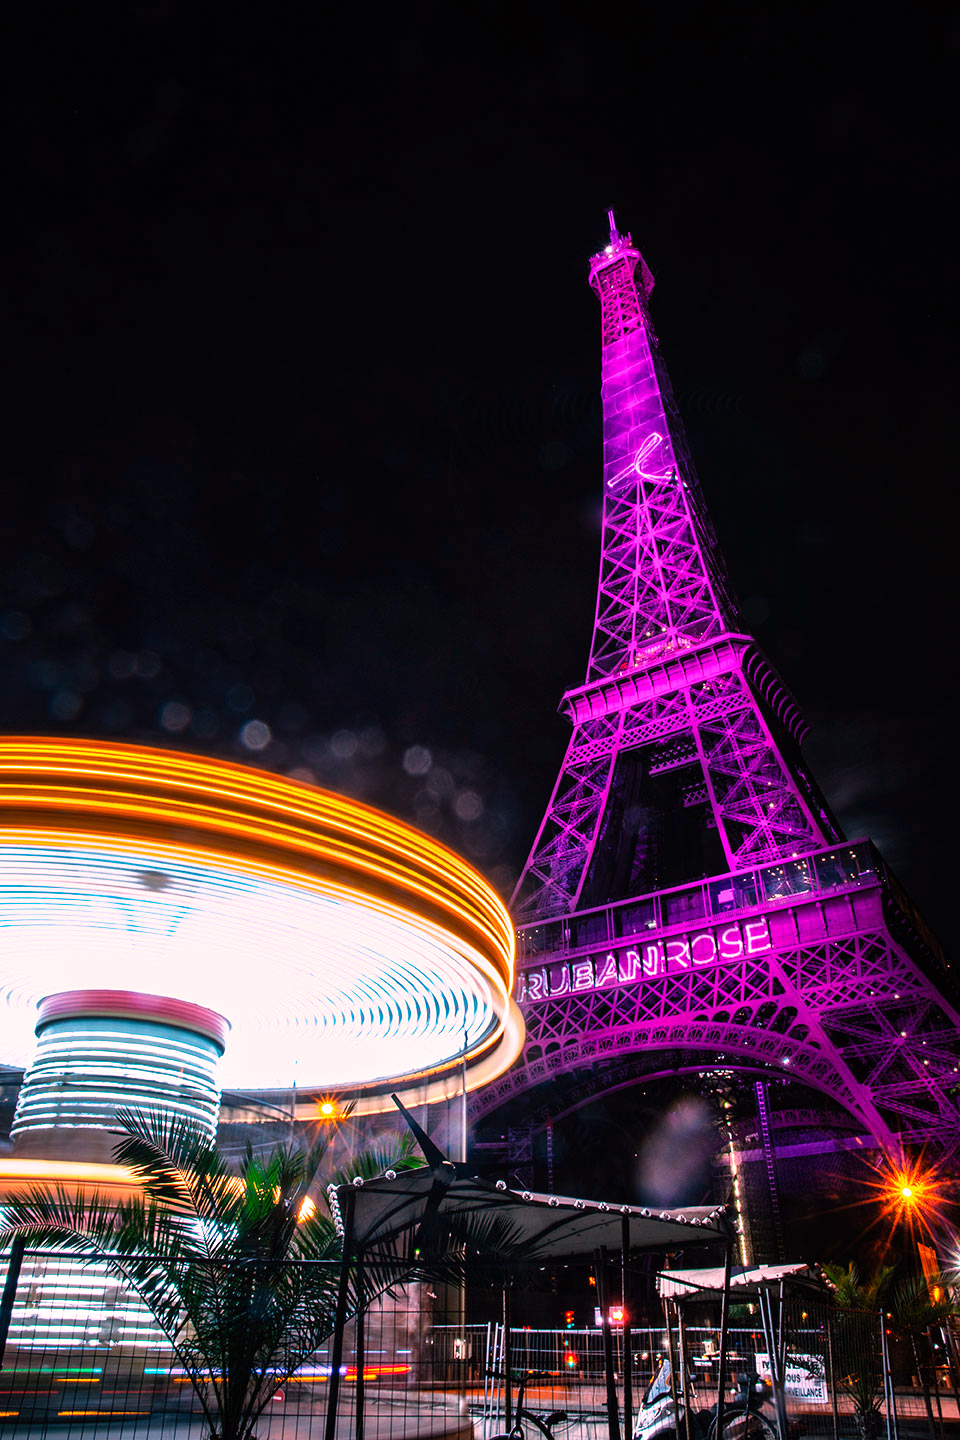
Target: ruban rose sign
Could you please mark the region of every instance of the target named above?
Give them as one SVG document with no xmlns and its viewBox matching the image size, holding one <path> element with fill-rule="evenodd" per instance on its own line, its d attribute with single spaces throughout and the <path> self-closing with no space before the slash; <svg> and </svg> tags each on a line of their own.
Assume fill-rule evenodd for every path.
<svg viewBox="0 0 960 1440">
<path fill-rule="evenodd" d="M 678 934 L 567 961 L 557 961 L 536 969 L 527 969 L 518 976 L 518 1003 L 541 1001 L 576 992 L 611 987 L 696 969 L 770 951 L 772 945 L 766 916 L 685 934 Z"/>
</svg>

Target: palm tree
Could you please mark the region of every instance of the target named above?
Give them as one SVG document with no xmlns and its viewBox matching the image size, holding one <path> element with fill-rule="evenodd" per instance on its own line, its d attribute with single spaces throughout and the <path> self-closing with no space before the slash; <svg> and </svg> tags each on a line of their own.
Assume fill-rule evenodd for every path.
<svg viewBox="0 0 960 1440">
<path fill-rule="evenodd" d="M 62 1187 L 38 1188 L 5 1202 L 0 1241 L 21 1237 L 27 1244 L 77 1252 L 89 1259 L 107 1263 L 142 1299 L 167 1337 L 192 1384 L 214 1440 L 249 1440 L 260 1415 L 275 1393 L 332 1332 L 342 1247 L 318 1182 L 331 1131 L 308 1151 L 282 1145 L 261 1158 L 248 1146 L 239 1174 L 201 1132 L 187 1122 L 128 1112 L 117 1117 L 122 1128 L 115 1150 L 116 1163 L 128 1166 L 140 1183 L 139 1194 L 120 1203 L 97 1194 L 85 1198 Z M 386 1146 L 373 1148 L 325 1178 L 333 1183 L 418 1166 L 410 1139 L 403 1137 Z"/>
<path fill-rule="evenodd" d="M 891 1318 L 896 1329 L 909 1338 L 917 1379 L 924 1398 L 929 1434 L 934 1435 L 934 1420 L 929 1389 L 925 1382 L 920 1351 L 921 1337 L 925 1337 L 930 1348 L 931 1364 L 933 1369 L 933 1344 L 930 1333 L 933 1326 L 945 1327 L 956 1310 L 942 1279 L 939 1284 L 925 1277 L 915 1277 L 898 1286 L 891 1296 Z"/>
<path fill-rule="evenodd" d="M 939 1285 L 927 1278 L 916 1277 L 891 1288 L 895 1267 L 881 1265 L 867 1282 L 861 1282 L 857 1267 L 851 1263 L 846 1269 L 825 1263 L 822 1268 L 834 1290 L 834 1303 L 843 1312 L 836 1337 L 837 1384 L 853 1401 L 859 1436 L 869 1440 L 876 1434 L 883 1380 L 881 1359 L 876 1342 L 877 1319 L 886 1305 L 893 1329 L 909 1339 L 918 1380 L 923 1393 L 930 1434 L 934 1433 L 934 1418 L 928 1389 L 924 1382 L 919 1339 L 934 1326 L 943 1327 L 957 1310 L 942 1279 Z"/>
<path fill-rule="evenodd" d="M 821 1267 L 829 1282 L 834 1294 L 834 1302 L 838 1308 L 845 1310 L 877 1311 L 894 1275 L 895 1266 L 880 1265 L 868 1280 L 861 1281 L 859 1269 L 852 1261 L 845 1269 L 835 1264 L 824 1263 Z"/>
<path fill-rule="evenodd" d="M 877 1329 L 880 1306 L 894 1273 L 894 1267 L 881 1265 L 868 1280 L 862 1282 L 857 1266 L 851 1262 L 845 1269 L 837 1265 L 825 1264 L 821 1267 L 834 1292 L 834 1302 L 840 1313 L 834 1333 L 834 1384 L 852 1401 L 859 1440 L 873 1440 L 877 1433 L 883 1393 L 883 1366 L 879 1349 Z"/>
</svg>

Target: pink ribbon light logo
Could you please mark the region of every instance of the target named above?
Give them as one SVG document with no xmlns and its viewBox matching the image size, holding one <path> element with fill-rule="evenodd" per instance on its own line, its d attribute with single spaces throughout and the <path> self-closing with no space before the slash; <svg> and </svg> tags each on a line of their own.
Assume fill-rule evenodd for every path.
<svg viewBox="0 0 960 1440">
<path fill-rule="evenodd" d="M 674 473 L 672 465 L 668 465 L 666 469 L 659 472 L 655 472 L 647 468 L 652 456 L 664 442 L 664 437 L 657 432 L 651 432 L 644 440 L 631 462 L 622 470 L 607 481 L 607 488 L 612 489 L 633 474 L 650 481 L 659 482 L 669 480 Z"/>
</svg>

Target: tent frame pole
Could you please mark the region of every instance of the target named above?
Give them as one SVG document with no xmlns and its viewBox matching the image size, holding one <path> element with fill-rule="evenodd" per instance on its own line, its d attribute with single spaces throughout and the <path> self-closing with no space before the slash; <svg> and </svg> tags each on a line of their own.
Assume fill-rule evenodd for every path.
<svg viewBox="0 0 960 1440">
<path fill-rule="evenodd" d="M 622 1330 L 624 1406 L 624 1433 L 627 1440 L 632 1440 L 633 1430 L 633 1400 L 630 1314 L 627 1305 L 627 1268 L 630 1245 L 630 1228 L 629 1215 L 625 1214 L 621 1216 L 621 1301 L 623 1312 Z"/>
<path fill-rule="evenodd" d="M 356 1192 L 351 1188 L 347 1193 L 344 1217 L 343 1251 L 334 1325 L 330 1385 L 325 1430 L 325 1440 L 335 1440 L 336 1422 L 340 1388 L 340 1376 L 349 1288 L 349 1276 L 353 1243 L 355 1198 Z"/>
<path fill-rule="evenodd" d="M 718 1371 L 718 1383 L 715 1426 L 714 1433 L 722 1440 L 724 1419 L 726 1378 L 729 1303 L 733 1236 L 728 1236 L 726 1244 L 724 1267 L 724 1277 L 721 1304 L 720 1349 Z"/>
<path fill-rule="evenodd" d="M 606 1398 L 609 1440 L 621 1440 L 619 1409 L 615 1384 L 613 1347 L 606 1278 L 607 1248 L 603 1245 L 595 1253 L 595 1271 L 598 1295 L 601 1311 Z"/>
</svg>

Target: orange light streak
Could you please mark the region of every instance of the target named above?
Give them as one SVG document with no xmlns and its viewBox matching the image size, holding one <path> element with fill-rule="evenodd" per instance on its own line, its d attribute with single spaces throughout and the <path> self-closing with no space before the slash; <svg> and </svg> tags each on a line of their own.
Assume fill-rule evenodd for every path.
<svg viewBox="0 0 960 1440">
<path fill-rule="evenodd" d="M 40 847 L 52 843 L 116 851 L 135 846 L 145 859 L 175 856 L 295 886 L 399 920 L 452 946 L 487 984 L 497 1023 L 467 1051 L 472 1087 L 505 1071 L 523 1044 L 523 1023 L 512 996 L 515 973 L 515 932 L 505 905 L 477 872 L 453 852 L 417 830 L 358 802 L 245 765 L 146 747 L 87 740 L 63 741 L 41 737 L 0 738 L 0 841 Z M 404 1086 L 425 1082 L 429 1099 L 446 1096 L 451 1071 L 461 1063 L 459 1055 L 404 1076 Z M 376 1097 L 362 1101 L 358 1114 L 387 1103 Z"/>
<path fill-rule="evenodd" d="M 364 1369 L 362 1378 L 365 1380 L 376 1379 L 382 1376 L 409 1374 L 411 1370 L 411 1365 L 397 1364 L 393 1365 L 382 1365 Z M 293 1374 L 286 1383 L 311 1384 L 327 1384 L 330 1380 L 330 1375 Z M 352 1366 L 347 1368 L 341 1376 L 344 1381 L 357 1381 L 357 1368 Z"/>
<path fill-rule="evenodd" d="M 410 883 L 483 932 L 509 955 L 510 984 L 513 978 L 514 929 L 503 903 L 468 864 L 429 837 L 369 807 L 322 790 L 233 763 L 136 746 L 94 741 L 63 742 L 29 737 L 0 739 L 0 810 L 36 809 L 138 818 L 148 823 L 184 823 L 266 845 L 292 849 L 311 859 L 328 859 L 402 886 Z"/>
</svg>

